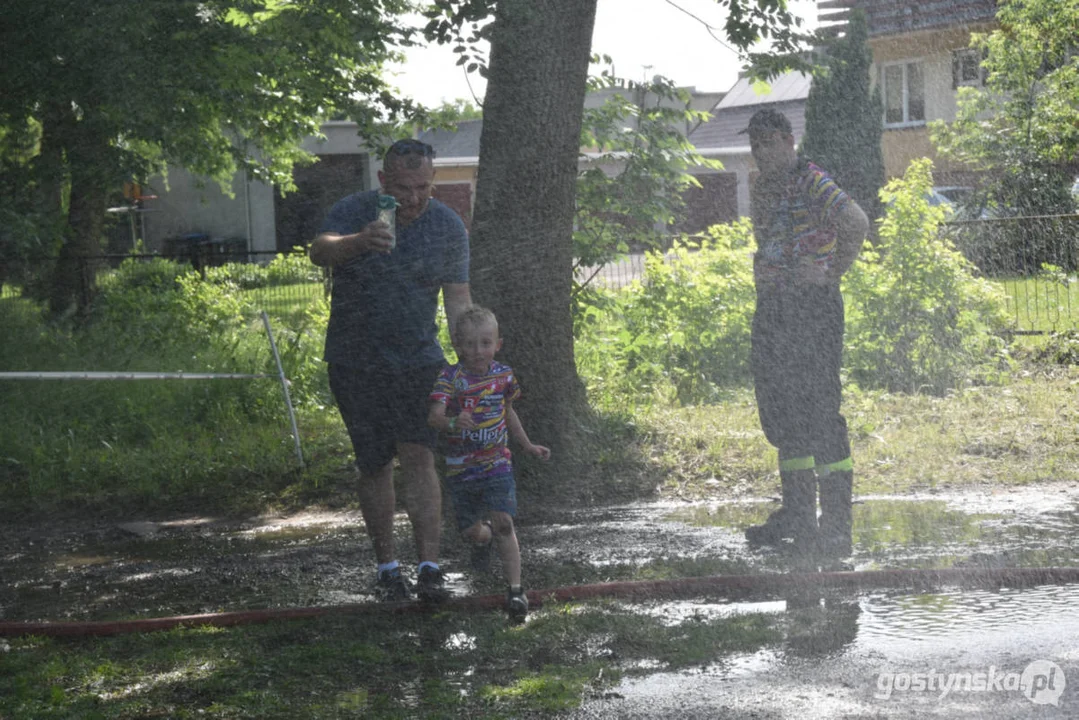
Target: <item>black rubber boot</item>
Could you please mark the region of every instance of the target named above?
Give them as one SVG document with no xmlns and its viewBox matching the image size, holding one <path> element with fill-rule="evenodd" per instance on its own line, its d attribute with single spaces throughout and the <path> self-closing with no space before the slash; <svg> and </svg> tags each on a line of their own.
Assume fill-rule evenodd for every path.
<svg viewBox="0 0 1079 720">
<path fill-rule="evenodd" d="M 853 475 L 852 471 L 834 471 L 820 478 L 820 497 L 821 511 L 818 550 L 821 554 L 831 557 L 849 557 L 852 552 L 852 495 Z"/>
<path fill-rule="evenodd" d="M 747 528 L 745 534 L 747 541 L 754 545 L 779 545 L 785 540 L 813 542 L 816 538 L 816 477 L 813 470 L 781 471 L 782 507 L 771 514 L 763 524 Z"/>
</svg>

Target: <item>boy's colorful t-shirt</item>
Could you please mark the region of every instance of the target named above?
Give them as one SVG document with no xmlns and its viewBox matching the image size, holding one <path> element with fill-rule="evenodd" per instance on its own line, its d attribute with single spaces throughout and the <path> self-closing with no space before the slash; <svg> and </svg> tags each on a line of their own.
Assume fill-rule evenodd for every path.
<svg viewBox="0 0 1079 720">
<path fill-rule="evenodd" d="M 447 467 L 448 479 L 458 482 L 512 471 L 510 450 L 507 445 L 506 401 L 515 401 L 520 397 L 521 391 L 511 368 L 494 361 L 485 375 L 472 375 L 458 363 L 447 367 L 440 372 L 428 401 L 446 404 L 449 418 L 464 412 L 471 413 L 476 426 L 471 430 L 459 429 L 448 434 Z"/>
</svg>

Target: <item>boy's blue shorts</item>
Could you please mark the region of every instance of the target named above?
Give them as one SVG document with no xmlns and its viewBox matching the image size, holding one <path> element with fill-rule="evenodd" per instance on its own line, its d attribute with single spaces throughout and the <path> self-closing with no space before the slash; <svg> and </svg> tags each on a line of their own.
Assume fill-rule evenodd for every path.
<svg viewBox="0 0 1079 720">
<path fill-rule="evenodd" d="M 451 481 L 447 483 L 454 507 L 459 531 L 464 531 L 478 521 L 486 518 L 491 511 L 504 512 L 514 518 L 517 508 L 514 475 L 510 472 L 481 478 L 456 482 Z"/>
</svg>

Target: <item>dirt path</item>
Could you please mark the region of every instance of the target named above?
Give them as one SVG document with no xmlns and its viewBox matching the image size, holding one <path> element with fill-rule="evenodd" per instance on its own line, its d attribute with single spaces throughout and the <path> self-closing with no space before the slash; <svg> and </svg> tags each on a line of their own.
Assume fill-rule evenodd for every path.
<svg viewBox="0 0 1079 720">
<path fill-rule="evenodd" d="M 996 717 L 1074 717 L 1079 715 L 1079 619 L 1079 588 L 1069 586 L 1018 590 L 950 591 L 921 596 L 869 591 L 856 597 L 771 598 L 756 602 L 709 601 L 640 603 L 638 611 L 684 621 L 686 617 L 745 612 L 789 613 L 804 630 L 779 649 L 769 648 L 691 672 L 636 672 L 605 697 L 589 699 L 572 717 L 789 717 L 808 703 L 821 710 L 811 717 L 861 716 Z M 0 532 L 0 608 L 6 621 L 102 620 L 265 608 L 355 603 L 369 600 L 372 558 L 358 512 L 309 511 L 286 516 L 225 519 L 209 517 L 135 518 L 123 523 L 7 523 Z M 748 550 L 740 533 L 774 507 L 764 500 L 702 503 L 665 502 L 545 512 L 543 525 L 522 517 L 520 533 L 527 582 L 532 589 L 639 578 L 644 567 L 651 577 L 777 572 L 792 569 L 790 557 Z M 898 497 L 861 497 L 855 507 L 856 548 L 851 569 L 1079 566 L 1079 484 L 1060 484 L 999 490 L 982 489 Z M 1016 688 L 1013 692 L 914 692 L 901 678 L 928 672 L 979 673 L 991 667 L 1018 675 L 1041 660 L 1055 664 L 1070 683 L 1055 705 L 1035 705 Z M 465 572 L 467 552 L 454 537 L 446 535 L 443 562 L 456 594 L 486 594 L 501 589 L 496 577 L 474 580 Z M 398 526 L 402 559 L 412 554 L 404 518 Z"/>
<path fill-rule="evenodd" d="M 285 516 L 224 519 L 210 517 L 134 518 L 126 522 L 49 524 L 9 522 L 0 531 L 0 606 L 5 620 L 109 619 L 300 605 L 318 605 L 362 602 L 369 599 L 370 570 L 373 560 L 358 511 L 312 511 Z M 772 509 L 770 503 L 759 501 L 704 503 L 649 503 L 544 513 L 559 520 L 534 525 L 523 517 L 520 532 L 524 564 L 531 588 L 631 579 L 642 564 L 668 565 L 676 577 L 679 564 L 694 564 L 693 574 L 736 574 L 789 569 L 789 558 L 747 549 L 740 532 Z M 852 568 L 931 567 L 978 564 L 1037 566 L 1077 564 L 1078 484 L 1000 490 L 981 490 L 913 496 L 860 498 L 856 506 L 856 545 Z M 451 533 L 444 540 L 445 566 L 458 593 L 497 591 L 497 578 L 487 578 L 474 583 L 466 572 L 466 551 Z M 411 556 L 408 528 L 401 515 L 397 528 L 402 560 Z"/>
</svg>

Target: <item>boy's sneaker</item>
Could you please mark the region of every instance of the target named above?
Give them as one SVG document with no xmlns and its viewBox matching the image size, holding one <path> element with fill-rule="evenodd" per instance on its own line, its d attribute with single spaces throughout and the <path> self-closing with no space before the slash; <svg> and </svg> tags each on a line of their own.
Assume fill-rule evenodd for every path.
<svg viewBox="0 0 1079 720">
<path fill-rule="evenodd" d="M 399 602 L 411 599 L 411 592 L 407 581 L 402 574 L 400 567 L 389 570 L 378 571 L 375 587 L 375 595 L 381 602 Z"/>
<path fill-rule="evenodd" d="M 507 591 L 506 608 L 507 612 L 511 621 L 518 623 L 523 623 L 528 613 L 529 605 L 527 597 L 522 589 L 514 591 L 512 589 Z"/>
<path fill-rule="evenodd" d="M 441 569 L 424 566 L 419 572 L 416 587 L 417 596 L 421 601 L 429 603 L 440 603 L 449 598 L 449 592 L 444 585 L 444 577 Z"/>
</svg>

